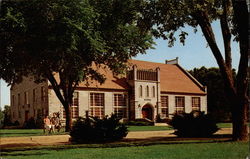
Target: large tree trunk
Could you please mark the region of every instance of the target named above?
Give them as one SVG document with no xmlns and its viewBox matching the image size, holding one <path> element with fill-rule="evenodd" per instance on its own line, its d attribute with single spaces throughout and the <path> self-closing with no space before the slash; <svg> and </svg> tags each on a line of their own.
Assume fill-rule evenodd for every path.
<svg viewBox="0 0 250 159">
<path fill-rule="evenodd" d="M 72 128 L 72 117 L 71 106 L 69 104 L 66 106 L 64 106 L 65 111 L 66 115 L 66 125 L 65 130 L 66 132 L 70 132 Z"/>
<path fill-rule="evenodd" d="M 247 121 L 248 109 L 247 87 L 246 72 L 247 74 L 247 54 L 240 42 L 240 51 L 241 55 L 238 73 L 237 76 L 236 86 L 233 78 L 231 69 L 229 64 L 224 60 L 222 55 L 217 45 L 211 25 L 207 13 L 202 11 L 200 11 L 192 15 L 197 21 L 200 26 L 205 37 L 219 66 L 225 85 L 226 94 L 228 99 L 231 104 L 232 115 L 233 125 L 233 140 L 238 141 L 243 141 L 248 140 L 248 126 Z M 248 45 L 243 45 L 244 47 Z"/>
<path fill-rule="evenodd" d="M 248 129 L 248 104 L 247 100 L 243 100 L 240 98 L 239 97 L 237 102 L 236 100 L 234 106 L 232 113 L 233 123 L 233 140 L 236 141 L 245 141 L 249 140 Z"/>
<path fill-rule="evenodd" d="M 72 118 L 71 107 L 73 95 L 73 93 L 75 86 L 69 88 L 64 85 L 63 90 L 63 95 L 61 91 L 61 87 L 57 82 L 52 73 L 48 73 L 48 80 L 49 80 L 56 95 L 59 100 L 63 106 L 65 111 L 66 117 L 66 124 L 65 131 L 68 132 L 71 130 L 72 126 Z"/>
</svg>

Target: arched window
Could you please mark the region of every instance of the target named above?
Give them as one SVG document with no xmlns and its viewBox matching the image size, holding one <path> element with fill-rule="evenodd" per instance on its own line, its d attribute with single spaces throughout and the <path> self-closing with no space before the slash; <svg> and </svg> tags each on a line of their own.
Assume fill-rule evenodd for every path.
<svg viewBox="0 0 250 159">
<path fill-rule="evenodd" d="M 139 97 L 142 97 L 143 95 L 143 90 L 142 85 L 140 85 L 139 90 Z"/>
<path fill-rule="evenodd" d="M 153 86 L 152 89 L 152 96 L 155 97 L 155 86 Z"/>
<path fill-rule="evenodd" d="M 146 89 L 146 96 L 149 97 L 149 86 L 147 86 Z"/>
</svg>

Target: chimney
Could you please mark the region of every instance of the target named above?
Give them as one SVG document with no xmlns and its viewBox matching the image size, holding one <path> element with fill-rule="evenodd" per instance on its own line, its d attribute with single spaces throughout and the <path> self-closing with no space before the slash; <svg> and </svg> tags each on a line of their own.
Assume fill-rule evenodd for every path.
<svg viewBox="0 0 250 159">
<path fill-rule="evenodd" d="M 166 60 L 165 63 L 168 64 L 178 64 L 178 57 L 174 58 L 176 59 L 168 60 Z"/>
</svg>

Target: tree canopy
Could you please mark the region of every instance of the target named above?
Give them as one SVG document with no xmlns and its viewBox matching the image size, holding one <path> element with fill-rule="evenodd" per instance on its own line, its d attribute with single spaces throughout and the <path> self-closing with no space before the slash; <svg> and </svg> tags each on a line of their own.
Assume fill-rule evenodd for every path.
<svg viewBox="0 0 250 159">
<path fill-rule="evenodd" d="M 207 68 L 203 66 L 204 67 L 198 68 L 193 68 L 195 69 L 189 71 L 195 78 L 196 79 L 203 85 L 207 87 L 207 105 L 208 113 L 209 113 L 219 122 L 229 122 L 232 120 L 231 117 L 230 104 L 227 98 L 225 91 L 223 78 L 222 77 L 219 68 Z M 236 73 L 233 69 L 234 78 L 236 77 Z"/>
<path fill-rule="evenodd" d="M 126 66 L 124 63 L 130 58 L 140 53 L 145 53 L 145 50 L 151 47 L 152 41 L 151 35 L 147 32 L 141 30 L 137 25 L 137 20 L 139 17 L 137 8 L 135 6 L 139 5 L 139 1 L 133 0 L 116 1 L 110 0 L 70 0 L 38 0 L 30 1 L 26 0 L 16 1 L 2 1 L 1 7 L 0 24 L 0 41 L 1 45 L 0 52 L 2 56 L 0 63 L 0 78 L 4 79 L 10 84 L 16 83 L 21 81 L 23 76 L 30 75 L 35 76 L 37 81 L 45 79 L 49 80 L 58 98 L 63 105 L 66 111 L 68 122 L 70 119 L 70 108 L 75 87 L 81 82 L 91 78 L 103 83 L 106 77 L 97 71 L 99 67 L 105 66 L 110 68 L 114 73 L 122 73 Z M 61 81 L 56 80 L 54 76 L 57 72 Z M 97 70 L 91 67 L 93 63 L 97 66 Z M 62 90 L 63 94 L 59 91 Z"/>
</svg>

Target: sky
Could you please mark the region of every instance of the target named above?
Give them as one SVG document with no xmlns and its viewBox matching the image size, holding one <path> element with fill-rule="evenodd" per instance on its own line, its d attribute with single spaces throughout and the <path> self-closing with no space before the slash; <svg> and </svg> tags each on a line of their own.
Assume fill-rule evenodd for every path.
<svg viewBox="0 0 250 159">
<path fill-rule="evenodd" d="M 213 67 L 218 67 L 218 66 L 206 41 L 199 28 L 198 29 L 197 34 L 193 33 L 193 29 L 190 27 L 186 27 L 183 30 L 188 32 L 189 34 L 187 38 L 184 46 L 177 41 L 173 47 L 169 48 L 166 41 L 159 39 L 155 39 L 156 45 L 154 49 L 147 50 L 147 54 L 140 54 L 133 58 L 134 59 L 161 63 L 165 63 L 165 60 L 169 60 L 173 59 L 177 57 L 179 58 L 178 62 L 184 69 L 189 70 L 195 68 L 199 68 L 203 66 L 208 67 L 206 68 Z M 7 84 L 2 80 L 0 80 L 0 105 L 2 108 L 6 105 L 10 105 L 10 87 L 7 87 Z M 212 24 L 218 45 L 222 52 L 224 52 L 223 47 L 223 40 L 221 35 L 219 22 L 215 22 Z M 232 51 L 233 67 L 237 70 L 239 59 L 239 48 L 237 42 L 232 42 Z"/>
</svg>

